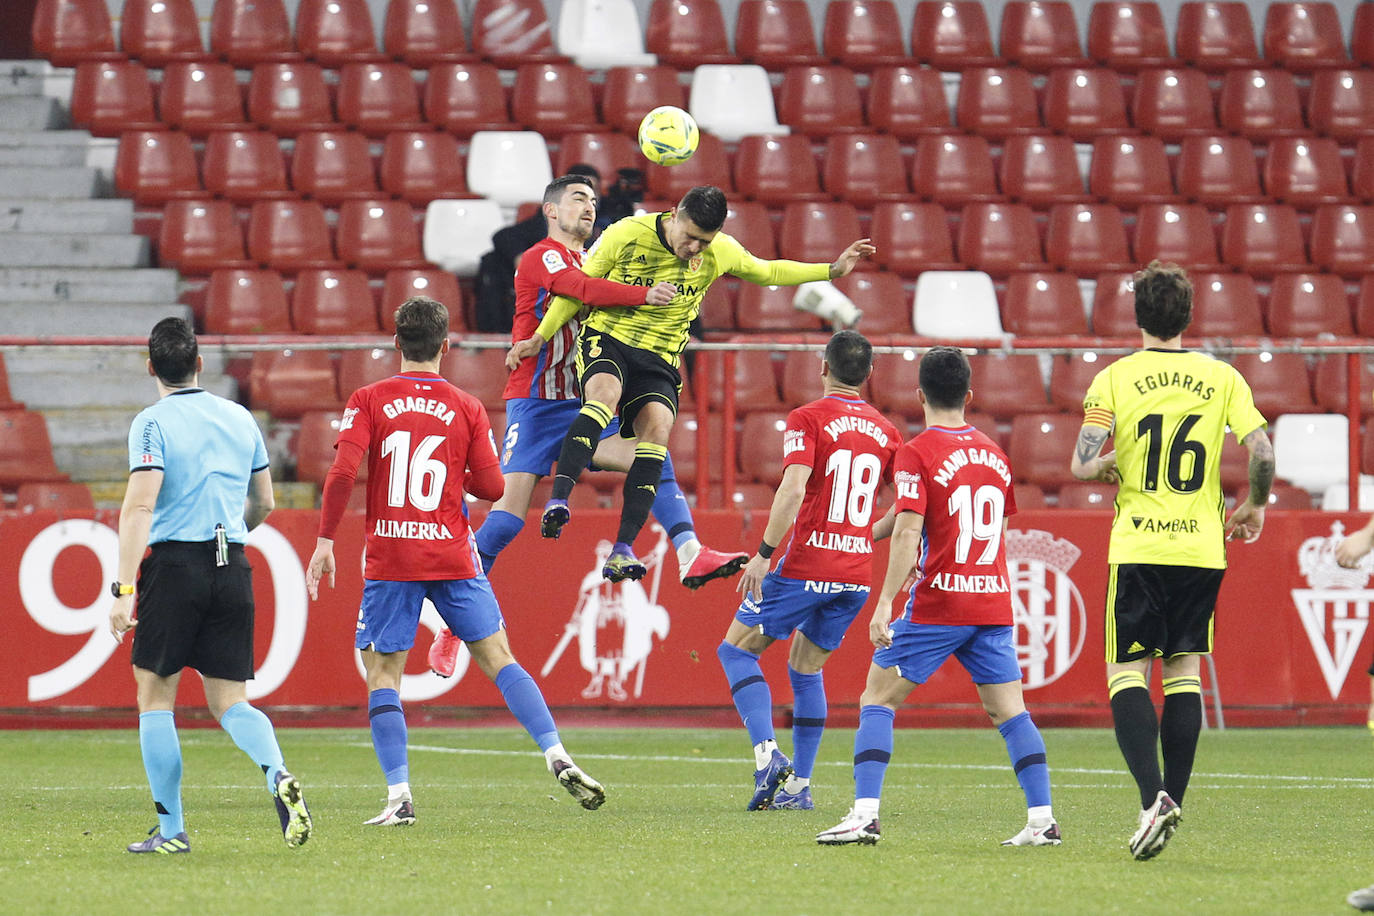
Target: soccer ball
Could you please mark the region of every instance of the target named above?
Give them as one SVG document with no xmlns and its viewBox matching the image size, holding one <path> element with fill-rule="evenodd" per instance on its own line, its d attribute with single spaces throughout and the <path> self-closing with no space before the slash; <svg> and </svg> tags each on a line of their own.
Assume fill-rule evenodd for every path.
<svg viewBox="0 0 1374 916">
<path fill-rule="evenodd" d="M 680 164 L 691 158 L 697 148 L 699 140 L 699 131 L 696 123 L 688 112 L 673 106 L 660 106 L 648 112 L 640 123 L 638 137 L 640 148 L 646 158 L 659 165 L 670 166 Z"/>
</svg>

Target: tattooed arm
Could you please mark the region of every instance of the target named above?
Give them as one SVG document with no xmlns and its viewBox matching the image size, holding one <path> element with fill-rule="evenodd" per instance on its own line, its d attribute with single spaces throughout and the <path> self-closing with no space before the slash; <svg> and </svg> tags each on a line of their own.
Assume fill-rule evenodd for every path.
<svg viewBox="0 0 1374 916">
<path fill-rule="evenodd" d="M 1229 538 L 1253 544 L 1259 537 L 1264 523 L 1264 515 L 1275 474 L 1275 463 L 1273 447 L 1264 428 L 1259 427 L 1244 437 L 1241 442 L 1249 452 L 1248 468 L 1250 491 L 1247 499 L 1239 504 L 1225 526 L 1225 532 Z"/>
<path fill-rule="evenodd" d="M 1085 423 L 1080 430 L 1071 462 L 1071 472 L 1076 479 L 1087 481 L 1117 482 L 1118 478 L 1114 451 L 1103 454 L 1099 454 L 1111 431 L 1096 425 Z"/>
</svg>

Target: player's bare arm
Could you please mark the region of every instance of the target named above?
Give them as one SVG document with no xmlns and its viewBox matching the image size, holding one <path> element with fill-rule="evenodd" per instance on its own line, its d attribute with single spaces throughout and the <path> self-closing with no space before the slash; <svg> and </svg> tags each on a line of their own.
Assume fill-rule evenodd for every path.
<svg viewBox="0 0 1374 916">
<path fill-rule="evenodd" d="M 831 280 L 846 276 L 852 271 L 860 260 L 871 256 L 877 251 L 870 238 L 863 238 L 851 243 L 829 267 L 829 276 Z"/>
<path fill-rule="evenodd" d="M 1371 516 L 1363 528 L 1349 535 L 1343 539 L 1336 549 L 1336 560 L 1339 565 L 1346 568 L 1355 568 L 1374 546 L 1374 516 Z"/>
<path fill-rule="evenodd" d="M 133 584 L 148 544 L 154 510 L 164 477 L 163 470 L 148 469 L 135 472 L 130 475 L 119 517 L 119 549 L 116 581 L 125 584 Z M 109 615 L 111 634 L 121 643 L 123 635 L 137 624 L 134 618 L 135 600 L 133 593 L 116 597 Z"/>
<path fill-rule="evenodd" d="M 871 530 L 871 539 L 875 542 L 888 538 L 892 535 L 896 516 L 896 505 L 890 506 L 882 518 L 875 522 Z"/>
<path fill-rule="evenodd" d="M 907 581 L 916 559 L 924 523 L 924 516 L 913 512 L 903 512 L 896 515 L 892 531 L 888 562 L 879 599 L 870 621 L 869 632 L 871 642 L 877 648 L 885 648 L 893 644 L 890 629 L 893 603 Z"/>
<path fill-rule="evenodd" d="M 772 548 L 778 547 L 795 521 L 805 495 L 806 485 L 813 469 L 805 465 L 795 464 L 785 467 L 783 478 L 774 496 L 762 542 Z M 771 568 L 771 559 L 757 551 L 744 568 L 737 591 L 757 601 L 762 599 L 761 583 Z"/>
<path fill-rule="evenodd" d="M 1229 539 L 1252 543 L 1259 539 L 1264 523 L 1264 516 L 1275 473 L 1275 463 L 1273 447 L 1264 428 L 1260 427 L 1245 436 L 1241 441 L 1249 453 L 1248 469 L 1250 489 L 1247 499 L 1239 505 L 1225 524 L 1225 533 Z"/>
<path fill-rule="evenodd" d="M 335 576 L 336 566 L 332 539 L 320 537 L 307 567 L 306 576 L 306 584 L 308 593 L 313 601 L 318 599 L 319 584 L 327 577 L 328 583 L 332 589 L 335 585 Z"/>
<path fill-rule="evenodd" d="M 1118 478 L 1114 451 L 1104 454 L 1100 454 L 1102 447 L 1110 435 L 1110 431 L 1099 426 L 1084 424 L 1080 430 L 1070 468 L 1074 477 L 1080 480 L 1116 483 Z"/>
</svg>

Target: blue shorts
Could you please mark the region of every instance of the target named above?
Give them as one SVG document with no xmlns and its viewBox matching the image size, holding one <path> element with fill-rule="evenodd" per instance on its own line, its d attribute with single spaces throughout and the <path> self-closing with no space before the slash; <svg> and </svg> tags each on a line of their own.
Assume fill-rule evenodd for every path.
<svg viewBox="0 0 1374 916">
<path fill-rule="evenodd" d="M 501 473 L 524 472 L 546 477 L 557 459 L 568 430 L 581 408 L 581 402 L 575 399 L 559 400 L 532 398 L 514 398 L 506 400 L 506 422 L 501 453 Z M 618 434 L 620 427 L 620 418 L 614 417 L 602 435 L 602 439 Z"/>
<path fill-rule="evenodd" d="M 855 584 L 793 579 L 771 572 L 765 576 L 761 586 L 763 597 L 759 603 L 747 595 L 736 613 L 735 619 L 752 628 L 762 627 L 762 634 L 778 641 L 789 638 L 798 629 L 815 645 L 826 651 L 834 651 L 840 644 L 847 630 L 870 596 L 870 587 Z"/>
<path fill-rule="evenodd" d="M 409 650 L 413 645 L 424 601 L 427 597 L 451 631 L 462 640 L 469 643 L 491 636 L 504 625 L 499 606 L 489 582 L 484 575 L 468 579 L 429 581 L 394 581 L 366 579 L 356 630 L 355 647 L 359 649 L 369 648 L 381 654 Z"/>
<path fill-rule="evenodd" d="M 983 685 L 1008 683 L 1021 680 L 1022 674 L 1017 660 L 1012 626 L 953 626 L 915 623 L 901 618 L 892 624 L 893 642 L 890 647 L 876 650 L 872 662 L 880 668 L 896 667 L 900 677 L 922 685 L 952 654 L 966 670 L 975 684 Z"/>
</svg>

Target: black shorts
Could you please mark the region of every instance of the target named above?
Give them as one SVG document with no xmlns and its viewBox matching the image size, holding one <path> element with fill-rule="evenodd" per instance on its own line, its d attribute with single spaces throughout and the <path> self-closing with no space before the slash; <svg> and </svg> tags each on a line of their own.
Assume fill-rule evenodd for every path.
<svg viewBox="0 0 1374 916">
<path fill-rule="evenodd" d="M 190 666 L 205 676 L 234 681 L 248 681 L 253 675 L 254 606 L 250 565 L 242 545 L 230 544 L 228 566 L 215 566 L 215 544 L 211 542 L 157 542 L 140 566 L 136 596 L 136 620 L 132 649 L 132 664 L 166 678 Z"/>
<path fill-rule="evenodd" d="M 605 333 L 584 325 L 579 338 L 576 358 L 580 384 L 585 391 L 587 379 L 596 374 L 607 373 L 615 375 L 623 385 L 618 411 L 621 418 L 620 434 L 626 438 L 635 438 L 634 422 L 639 410 L 650 401 L 659 401 L 667 405 L 676 417 L 682 380 L 679 371 L 656 353 L 628 345 Z"/>
<path fill-rule="evenodd" d="M 1211 654 L 1213 646 L 1213 622 L 1217 596 L 1225 570 L 1193 567 L 1146 564 L 1112 564 L 1109 568 L 1106 625 L 1106 659 L 1108 663 L 1123 663 L 1161 656 L 1167 658 L 1185 654 Z"/>
</svg>

